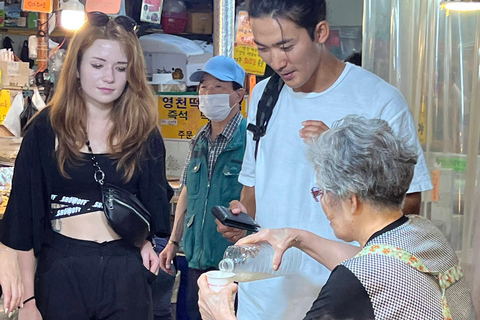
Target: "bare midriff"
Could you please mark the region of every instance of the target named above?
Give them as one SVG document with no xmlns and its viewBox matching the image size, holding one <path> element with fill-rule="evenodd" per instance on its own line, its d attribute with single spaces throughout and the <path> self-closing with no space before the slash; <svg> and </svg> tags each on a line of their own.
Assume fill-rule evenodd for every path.
<svg viewBox="0 0 480 320">
<path fill-rule="evenodd" d="M 95 211 L 79 215 L 53 220 L 51 221 L 53 230 L 65 236 L 81 240 L 93 241 L 100 243 L 120 239 L 122 238 L 110 227 L 103 211 Z"/>
</svg>

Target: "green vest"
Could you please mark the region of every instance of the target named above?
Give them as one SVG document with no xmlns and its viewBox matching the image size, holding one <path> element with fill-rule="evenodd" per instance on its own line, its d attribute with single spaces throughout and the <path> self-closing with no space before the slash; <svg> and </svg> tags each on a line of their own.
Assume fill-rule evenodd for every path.
<svg viewBox="0 0 480 320">
<path fill-rule="evenodd" d="M 189 267 L 202 270 L 213 267 L 217 268 L 225 250 L 231 243 L 227 240 L 216 230 L 217 226 L 211 210 L 214 206 L 219 205 L 229 207 L 229 203 L 233 200 L 239 200 L 243 185 L 238 182 L 238 176 L 241 170 L 246 141 L 246 120 L 242 118 L 231 140 L 218 157 L 213 169 L 211 181 L 208 180 L 207 154 L 208 150 L 208 139 L 200 139 L 192 152 L 186 171 L 187 203 L 187 210 L 184 229 L 183 247 Z"/>
</svg>

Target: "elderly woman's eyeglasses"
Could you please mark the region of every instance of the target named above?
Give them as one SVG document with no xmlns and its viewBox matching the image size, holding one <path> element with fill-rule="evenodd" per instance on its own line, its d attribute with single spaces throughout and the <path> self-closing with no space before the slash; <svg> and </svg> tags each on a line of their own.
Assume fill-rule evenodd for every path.
<svg viewBox="0 0 480 320">
<path fill-rule="evenodd" d="M 133 31 L 135 32 L 137 28 L 137 24 L 135 20 L 127 16 L 123 16 L 111 17 L 102 12 L 95 11 L 87 13 L 88 21 L 92 26 L 99 27 L 106 26 L 111 19 L 117 24 L 121 26 L 128 32 Z"/>
<path fill-rule="evenodd" d="M 316 202 L 320 202 L 321 197 L 324 195 L 324 191 L 320 189 L 317 187 L 312 187 L 311 190 L 312 195 L 314 199 Z"/>
</svg>

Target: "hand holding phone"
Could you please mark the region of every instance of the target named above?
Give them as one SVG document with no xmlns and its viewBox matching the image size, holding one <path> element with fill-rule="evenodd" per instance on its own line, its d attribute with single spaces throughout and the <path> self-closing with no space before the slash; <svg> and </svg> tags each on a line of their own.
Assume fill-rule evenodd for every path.
<svg viewBox="0 0 480 320">
<path fill-rule="evenodd" d="M 216 206 L 211 209 L 213 214 L 223 225 L 249 231 L 256 232 L 260 229 L 260 225 L 249 215 L 242 212 L 238 214 L 233 214 L 230 209 L 223 206 Z"/>
</svg>

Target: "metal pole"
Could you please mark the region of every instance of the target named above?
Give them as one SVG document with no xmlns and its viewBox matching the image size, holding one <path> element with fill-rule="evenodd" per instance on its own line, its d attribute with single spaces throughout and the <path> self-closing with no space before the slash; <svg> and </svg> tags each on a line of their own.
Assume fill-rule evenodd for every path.
<svg viewBox="0 0 480 320">
<path fill-rule="evenodd" d="M 37 60 L 39 68 L 39 72 L 43 72 L 47 68 L 48 60 L 48 25 L 47 20 L 48 22 L 48 13 L 39 13 L 38 24 L 38 33 L 37 37 L 38 41 L 38 56 Z"/>
<path fill-rule="evenodd" d="M 234 58 L 233 57 L 234 53 L 234 36 L 235 4 L 235 0 L 214 0 L 214 31 L 213 35 L 214 55 L 222 55 Z"/>
</svg>

